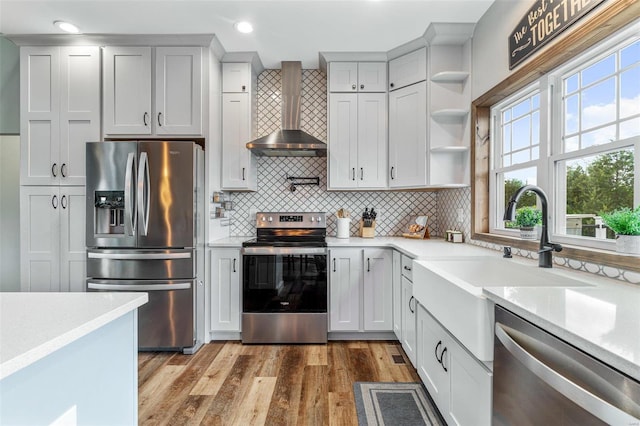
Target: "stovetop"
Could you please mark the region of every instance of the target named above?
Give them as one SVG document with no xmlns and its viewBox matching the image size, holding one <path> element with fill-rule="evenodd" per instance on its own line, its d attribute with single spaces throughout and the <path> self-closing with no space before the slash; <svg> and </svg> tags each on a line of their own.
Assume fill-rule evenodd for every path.
<svg viewBox="0 0 640 426">
<path fill-rule="evenodd" d="M 259 212 L 256 215 L 257 238 L 242 243 L 243 247 L 258 246 L 289 247 L 326 247 L 326 213 L 318 212 Z"/>
</svg>

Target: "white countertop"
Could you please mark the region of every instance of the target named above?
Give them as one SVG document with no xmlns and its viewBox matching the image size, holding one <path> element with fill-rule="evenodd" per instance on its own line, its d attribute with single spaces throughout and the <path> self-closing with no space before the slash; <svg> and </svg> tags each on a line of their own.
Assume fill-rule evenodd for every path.
<svg viewBox="0 0 640 426">
<path fill-rule="evenodd" d="M 0 380 L 24 368 L 146 303 L 148 299 L 147 293 L 0 293 Z"/>
</svg>

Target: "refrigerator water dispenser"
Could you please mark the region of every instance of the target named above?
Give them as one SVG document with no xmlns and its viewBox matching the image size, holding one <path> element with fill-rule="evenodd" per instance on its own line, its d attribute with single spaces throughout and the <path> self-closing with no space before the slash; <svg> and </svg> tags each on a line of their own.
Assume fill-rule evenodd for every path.
<svg viewBox="0 0 640 426">
<path fill-rule="evenodd" d="M 94 234 L 124 234 L 124 191 L 95 191 L 95 221 Z"/>
</svg>

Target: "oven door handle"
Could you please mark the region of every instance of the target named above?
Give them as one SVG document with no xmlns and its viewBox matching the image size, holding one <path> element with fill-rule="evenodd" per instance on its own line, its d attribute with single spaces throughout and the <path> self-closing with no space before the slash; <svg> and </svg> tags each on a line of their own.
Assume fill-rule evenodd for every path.
<svg viewBox="0 0 640 426">
<path fill-rule="evenodd" d="M 495 327 L 495 336 L 510 353 L 514 357 L 521 362 L 523 366 L 529 370 L 544 382 L 565 397 L 605 423 L 612 424 L 637 424 L 638 419 L 591 393 L 577 384 L 571 381 L 536 358 L 527 351 L 514 340 L 508 333 L 508 327 L 500 323 L 496 322 Z"/>
<path fill-rule="evenodd" d="M 263 247 L 246 247 L 242 248 L 242 254 L 245 255 L 327 255 L 327 249 L 323 247 L 273 247 L 265 246 Z"/>
</svg>

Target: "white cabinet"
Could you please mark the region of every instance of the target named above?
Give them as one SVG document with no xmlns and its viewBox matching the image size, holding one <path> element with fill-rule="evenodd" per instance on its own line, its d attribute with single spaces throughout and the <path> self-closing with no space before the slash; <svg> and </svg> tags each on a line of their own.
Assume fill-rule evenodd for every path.
<svg viewBox="0 0 640 426">
<path fill-rule="evenodd" d="M 402 326 L 402 339 L 401 341 L 402 347 L 412 364 L 412 365 L 416 366 L 416 308 L 417 303 L 415 298 L 413 296 L 413 284 L 405 275 L 402 278 L 401 292 Z"/>
<path fill-rule="evenodd" d="M 328 162 L 329 175 L 328 184 L 328 189 L 382 189 L 387 187 L 387 127 L 387 95 L 383 93 L 362 93 L 358 94 L 344 93 L 330 93 L 329 98 L 329 121 Z"/>
<path fill-rule="evenodd" d="M 329 92 L 386 92 L 387 78 L 387 64 L 383 62 L 331 62 L 329 65 Z"/>
<path fill-rule="evenodd" d="M 105 135 L 202 135 L 202 51 L 200 47 L 160 47 L 153 49 L 149 47 L 128 47 L 108 46 L 103 49 L 103 86 L 104 100 L 103 123 Z M 152 55 L 156 55 L 153 68 Z"/>
<path fill-rule="evenodd" d="M 427 55 L 426 48 L 422 48 L 417 50 L 396 58 L 389 61 L 389 91 L 393 91 L 426 80 L 427 76 Z"/>
<path fill-rule="evenodd" d="M 428 97 L 429 123 L 429 182 L 430 186 L 447 187 L 469 186 L 470 182 L 470 131 L 471 81 L 470 77 L 471 63 L 471 39 L 473 28 L 467 24 L 432 24 L 427 32 L 429 36 Z"/>
<path fill-rule="evenodd" d="M 211 290 L 210 295 L 211 317 L 210 327 L 212 332 L 221 331 L 241 332 L 241 324 L 240 320 L 241 310 L 241 291 L 240 280 L 241 258 L 239 249 L 220 249 L 211 249 L 210 278 L 210 286 Z"/>
<path fill-rule="evenodd" d="M 427 186 L 427 135 L 426 112 L 426 82 L 421 82 L 389 93 L 389 188 L 421 188 Z"/>
<path fill-rule="evenodd" d="M 86 278 L 85 241 L 85 223 L 86 209 L 84 187 L 32 186 L 21 186 L 21 248 L 21 290 L 38 292 L 57 291 L 84 291 Z"/>
<path fill-rule="evenodd" d="M 360 328 L 360 306 L 361 302 L 360 298 L 363 272 L 362 267 L 362 249 L 330 249 L 329 306 L 329 331 L 358 331 Z"/>
<path fill-rule="evenodd" d="M 91 46 L 68 46 L 66 47 L 22 47 L 20 51 L 21 59 L 20 73 L 21 81 L 21 185 L 85 185 L 85 141 L 100 141 L 100 63 L 99 48 Z"/>
<path fill-rule="evenodd" d="M 329 306 L 329 331 L 392 331 L 392 288 L 391 251 L 387 249 L 344 249 L 330 249 Z"/>
<path fill-rule="evenodd" d="M 392 258 L 391 251 L 387 249 L 375 248 L 363 249 L 364 260 L 363 287 L 363 329 L 366 331 L 389 331 L 393 329 L 392 278 Z"/>
<path fill-rule="evenodd" d="M 418 341 L 419 345 L 417 370 L 429 393 L 438 407 L 446 422 L 451 425 L 491 425 L 491 407 L 492 377 L 491 372 L 460 345 L 422 305 L 418 305 Z"/>
<path fill-rule="evenodd" d="M 222 176 L 222 189 L 229 190 L 257 190 L 257 159 L 246 147 L 246 143 L 252 140 L 254 136 L 254 120 L 253 105 L 255 92 L 256 78 L 252 73 L 251 63 L 222 63 L 223 92 L 222 97 L 222 154 L 224 159 L 221 170 Z"/>
<path fill-rule="evenodd" d="M 402 343 L 402 303 L 401 299 L 402 295 L 402 271 L 401 260 L 402 254 L 394 249 L 392 257 L 392 288 L 393 310 L 393 330 L 398 340 Z"/>
</svg>

